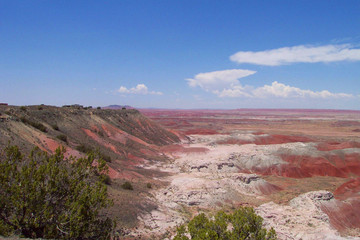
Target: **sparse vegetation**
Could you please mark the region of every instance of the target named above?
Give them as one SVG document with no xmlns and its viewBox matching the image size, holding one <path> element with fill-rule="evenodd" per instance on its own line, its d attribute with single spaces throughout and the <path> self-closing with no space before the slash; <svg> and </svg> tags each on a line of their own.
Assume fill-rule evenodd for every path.
<svg viewBox="0 0 360 240">
<path fill-rule="evenodd" d="M 26 111 L 26 107 L 25 106 L 21 106 L 20 109 L 22 111 Z"/>
<path fill-rule="evenodd" d="M 94 150 L 93 148 L 89 146 L 84 144 L 79 144 L 81 145 L 76 146 L 76 150 L 80 151 L 81 152 L 86 153 L 86 154 L 94 151 Z"/>
<path fill-rule="evenodd" d="M 39 129 L 41 131 L 46 133 L 47 132 L 47 128 L 41 123 L 32 121 L 23 116 L 24 117 L 20 117 L 20 120 L 25 124 L 30 125 L 35 128 Z"/>
<path fill-rule="evenodd" d="M 273 240 L 277 239 L 274 229 L 267 230 L 261 226 L 263 219 L 254 212 L 253 208 L 247 207 L 242 207 L 231 214 L 227 214 L 222 211 L 218 212 L 213 218 L 209 218 L 203 213 L 198 215 L 190 221 L 187 225 L 183 225 L 178 228 L 177 234 L 173 240 L 187 240 L 191 239 L 195 240 L 210 240 L 214 239 L 223 240 L 248 240 L 252 239 L 261 240 Z M 190 238 L 187 236 L 190 235 Z"/>
<path fill-rule="evenodd" d="M 114 227 L 114 222 L 110 219 L 99 214 L 101 210 L 112 205 L 112 201 L 108 198 L 107 189 L 103 179 L 102 175 L 107 169 L 105 162 L 100 160 L 95 167 L 93 163 L 96 155 L 90 154 L 84 158 L 65 160 L 63 155 L 64 149 L 57 148 L 55 155 L 50 155 L 35 148 L 28 157 L 24 157 L 16 146 L 9 146 L 0 156 L 0 235 L 7 236 L 18 234 L 23 237 L 32 238 L 71 239 L 110 239 L 110 235 Z"/>
<path fill-rule="evenodd" d="M 54 124 L 50 126 L 54 129 L 54 130 L 59 131 L 59 128 L 57 124 Z"/>
<path fill-rule="evenodd" d="M 105 174 L 102 174 L 100 177 L 100 178 L 104 184 L 105 183 L 107 185 L 111 185 L 111 177 L 110 179 L 109 175 Z"/>
<path fill-rule="evenodd" d="M 62 141 L 66 143 L 68 143 L 67 138 L 67 136 L 63 134 L 59 134 L 61 135 L 58 135 L 55 137 Z"/>
<path fill-rule="evenodd" d="M 123 184 L 122 185 L 121 187 L 126 190 L 133 190 L 133 187 L 131 183 L 127 181 Z"/>
<path fill-rule="evenodd" d="M 99 151 L 101 150 L 97 149 L 94 149 L 93 147 L 83 144 L 79 144 L 75 149 L 81 152 L 88 154 L 92 152 L 94 152 L 101 158 L 107 162 L 111 162 L 112 160 L 110 156 Z"/>
<path fill-rule="evenodd" d="M 99 156 L 104 160 L 107 162 L 112 162 L 112 160 L 110 156 L 105 154 L 101 152 L 98 152 Z"/>
<path fill-rule="evenodd" d="M 97 131 L 97 134 L 102 137 L 104 137 L 104 133 L 101 131 Z"/>
</svg>

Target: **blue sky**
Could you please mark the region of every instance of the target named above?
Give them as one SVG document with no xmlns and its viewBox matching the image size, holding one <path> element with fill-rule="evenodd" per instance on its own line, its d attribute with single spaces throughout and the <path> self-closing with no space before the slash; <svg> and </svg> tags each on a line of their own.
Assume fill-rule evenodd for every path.
<svg viewBox="0 0 360 240">
<path fill-rule="evenodd" d="M 360 109 L 360 1 L 313 1 L 203 1 L 197 0 L 185 1 L 153 0 L 135 1 L 32 1 L 0 0 L 0 101 L 16 105 L 45 104 L 58 105 L 77 103 L 85 105 L 100 106 L 115 104 L 139 107 L 174 108 L 294 108 Z"/>
</svg>

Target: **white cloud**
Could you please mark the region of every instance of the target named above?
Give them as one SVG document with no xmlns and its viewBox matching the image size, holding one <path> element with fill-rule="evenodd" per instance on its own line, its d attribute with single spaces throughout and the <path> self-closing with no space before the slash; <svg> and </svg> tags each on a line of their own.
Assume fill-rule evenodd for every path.
<svg viewBox="0 0 360 240">
<path fill-rule="evenodd" d="M 141 94 L 145 95 L 149 94 L 156 95 L 160 95 L 164 94 L 162 92 L 150 91 L 149 91 L 147 86 L 144 84 L 138 84 L 137 86 L 129 89 L 123 86 L 122 86 L 116 91 L 123 94 Z"/>
<path fill-rule="evenodd" d="M 291 98 L 321 98 L 325 99 L 330 98 L 346 98 L 353 97 L 353 95 L 352 94 L 340 93 L 332 93 L 326 90 L 320 91 L 305 90 L 280 83 L 276 81 L 275 81 L 270 85 L 265 85 L 262 87 L 257 88 L 252 91 L 252 95 L 255 97 L 262 98 L 270 97 Z"/>
<path fill-rule="evenodd" d="M 302 45 L 298 46 L 281 48 L 263 51 L 256 52 L 248 51 L 240 51 L 231 56 L 230 55 L 230 60 L 239 63 L 246 63 L 260 65 L 275 66 L 293 63 L 310 63 L 325 62 L 348 61 L 360 61 L 360 49 L 351 47 L 351 45 L 347 44 L 342 45 L 328 45 L 315 47 Z"/>
<path fill-rule="evenodd" d="M 332 93 L 327 90 L 319 91 L 305 90 L 274 81 L 271 85 L 266 85 L 257 88 L 248 85 L 242 86 L 239 79 L 256 73 L 255 71 L 238 69 L 233 69 L 229 70 L 217 71 L 197 74 L 193 79 L 187 79 L 189 86 L 194 87 L 199 86 L 204 90 L 213 93 L 220 97 L 226 97 L 235 98 L 239 97 L 254 98 L 270 98 L 274 97 L 281 98 L 320 98 L 324 99 L 337 98 L 348 98 L 355 97 L 351 94 L 341 93 Z"/>
<path fill-rule="evenodd" d="M 220 91 L 218 89 L 212 92 L 220 97 L 252 97 L 251 90 L 249 90 L 253 88 L 249 87 L 244 87 L 240 85 L 235 85 L 237 86 L 233 86 L 230 88 L 224 89 Z"/>
<path fill-rule="evenodd" d="M 202 73 L 197 74 L 194 78 L 185 79 L 188 81 L 189 86 L 194 87 L 198 86 L 207 91 L 214 91 L 228 87 L 239 85 L 240 85 L 239 79 L 256 73 L 256 71 L 247 70 L 239 69 L 231 69 L 229 70 L 218 71 Z"/>
</svg>

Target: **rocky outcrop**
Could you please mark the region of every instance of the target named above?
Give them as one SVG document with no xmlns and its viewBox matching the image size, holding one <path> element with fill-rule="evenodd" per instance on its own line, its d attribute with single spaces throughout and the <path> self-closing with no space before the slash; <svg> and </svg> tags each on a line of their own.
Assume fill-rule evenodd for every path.
<svg viewBox="0 0 360 240">
<path fill-rule="evenodd" d="M 272 202 L 261 205 L 256 210 L 257 213 L 264 218 L 264 225 L 267 227 L 273 227 L 278 235 L 279 239 L 297 239 L 295 240 L 306 239 L 347 239 L 340 236 L 338 232 L 331 226 L 329 216 L 322 210 L 322 206 L 332 204 L 335 200 L 332 193 L 325 191 L 316 191 L 303 194 L 296 198 L 290 201 L 289 205 L 279 205 Z"/>
</svg>

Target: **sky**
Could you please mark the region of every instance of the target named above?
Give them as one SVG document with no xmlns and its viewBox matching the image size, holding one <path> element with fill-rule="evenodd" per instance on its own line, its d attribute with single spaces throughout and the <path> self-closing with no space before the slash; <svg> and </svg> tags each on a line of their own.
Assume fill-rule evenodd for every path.
<svg viewBox="0 0 360 240">
<path fill-rule="evenodd" d="M 0 0 L 0 101 L 15 105 L 26 105 L 43 104 L 61 106 L 67 104 L 81 104 L 86 106 L 129 105 L 140 108 L 212 109 L 266 108 L 347 109 L 360 110 L 360 0 L 337 1 L 329 0 L 240 1 L 162 0 L 71 1 L 59 0 L 36 0 L 30 1 Z"/>
</svg>

